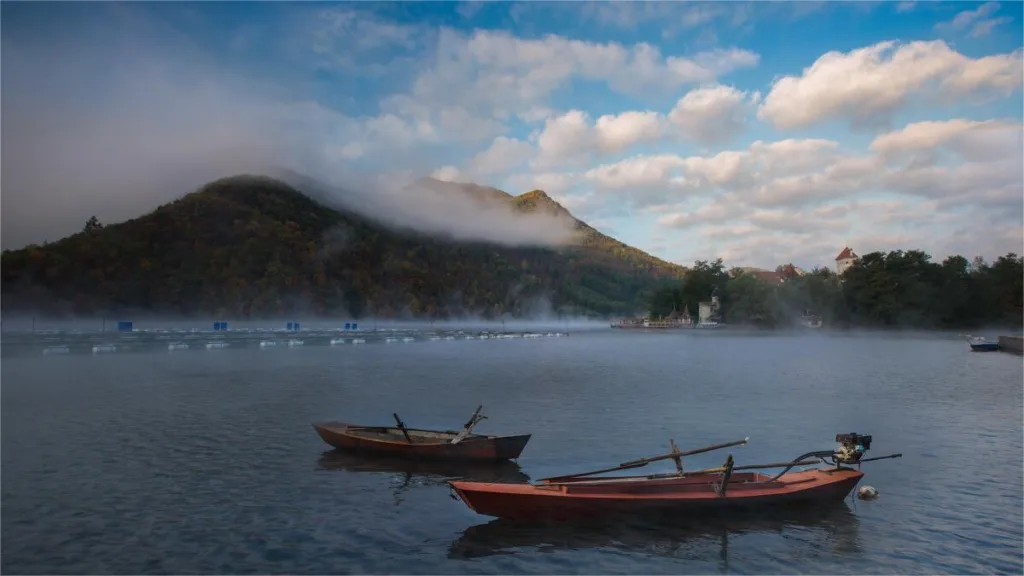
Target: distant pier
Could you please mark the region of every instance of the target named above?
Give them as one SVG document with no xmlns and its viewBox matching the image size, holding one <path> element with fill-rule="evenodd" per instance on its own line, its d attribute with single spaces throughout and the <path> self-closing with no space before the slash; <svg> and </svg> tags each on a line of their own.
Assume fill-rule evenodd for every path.
<svg viewBox="0 0 1024 576">
<path fill-rule="evenodd" d="M 1020 355 L 1024 355 L 1024 337 L 1020 336 L 998 336 L 998 342 L 1000 350 L 1013 353 Z"/>
</svg>

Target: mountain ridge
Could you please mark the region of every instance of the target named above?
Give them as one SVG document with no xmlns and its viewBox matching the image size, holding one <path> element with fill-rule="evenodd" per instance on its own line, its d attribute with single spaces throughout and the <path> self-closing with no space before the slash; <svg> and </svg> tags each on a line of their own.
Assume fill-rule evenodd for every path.
<svg viewBox="0 0 1024 576">
<path fill-rule="evenodd" d="M 576 218 L 541 190 L 515 196 L 487 186 L 481 195 L 502 199 L 514 209 L 529 213 L 549 209 L 572 218 L 578 233 L 573 242 L 559 247 L 508 246 L 482 241 L 455 240 L 386 223 L 331 201 L 330 187 L 300 189 L 277 177 L 247 174 L 221 178 L 136 218 L 104 227 L 93 227 L 44 246 L 33 245 L 3 254 L 3 309 L 7 311 L 32 309 L 44 314 L 94 314 L 123 309 L 246 318 L 298 312 L 316 316 L 445 317 L 468 315 L 523 317 L 542 313 L 604 315 L 631 313 L 642 309 L 646 296 L 664 281 L 681 278 L 687 269 L 654 257 L 600 233 Z"/>
</svg>

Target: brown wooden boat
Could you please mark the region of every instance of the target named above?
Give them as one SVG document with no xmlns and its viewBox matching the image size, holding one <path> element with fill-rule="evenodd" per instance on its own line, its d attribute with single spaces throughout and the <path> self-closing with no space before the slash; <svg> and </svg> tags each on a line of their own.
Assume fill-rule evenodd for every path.
<svg viewBox="0 0 1024 576">
<path fill-rule="evenodd" d="M 516 520 L 565 520 L 611 514 L 663 512 L 693 512 L 724 509 L 758 507 L 777 504 L 841 502 L 853 489 L 863 476 L 862 471 L 844 465 L 902 456 L 897 454 L 863 460 L 863 452 L 870 446 L 871 436 L 841 434 L 836 437 L 842 444 L 838 450 L 809 452 L 790 462 L 735 466 L 731 454 L 723 467 L 687 472 L 682 471 L 682 457 L 745 443 L 747 439 L 681 453 L 672 442 L 672 453 L 628 462 L 614 468 L 579 474 L 545 479 L 536 484 L 485 483 L 458 480 L 449 482 L 457 497 L 477 513 Z M 595 474 L 640 467 L 653 461 L 675 459 L 677 468 L 675 473 L 641 476 L 589 478 Z M 828 467 L 791 472 L 791 468 L 823 463 L 832 464 Z M 774 475 L 745 471 L 766 468 L 785 468 L 781 473 Z"/>
<path fill-rule="evenodd" d="M 408 428 L 395 413 L 396 426 L 364 426 L 335 421 L 314 423 L 313 427 L 324 441 L 336 449 L 350 451 L 426 460 L 496 461 L 518 459 L 530 438 L 531 434 L 510 436 L 491 436 L 472 433 L 472 428 L 481 420 L 487 417 L 480 415 L 481 405 L 461 431 L 443 431 Z"/>
</svg>

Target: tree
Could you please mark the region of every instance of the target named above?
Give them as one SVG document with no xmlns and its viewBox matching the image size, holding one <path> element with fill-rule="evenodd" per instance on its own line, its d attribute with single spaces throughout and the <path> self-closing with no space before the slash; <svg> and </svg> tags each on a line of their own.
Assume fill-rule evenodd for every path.
<svg viewBox="0 0 1024 576">
<path fill-rule="evenodd" d="M 87 221 L 84 227 L 83 231 L 88 233 L 102 229 L 103 225 L 99 222 L 96 216 L 91 216 Z"/>
<path fill-rule="evenodd" d="M 826 326 L 841 326 L 933 328 L 967 328 L 991 325 L 1021 327 L 1024 322 L 1024 258 L 1012 253 L 1000 257 L 990 265 L 978 258 L 971 262 L 959 255 L 950 256 L 939 263 L 932 262 L 929 254 L 919 250 L 896 250 L 887 253 L 877 252 L 866 254 L 840 278 L 825 268 L 817 268 L 802 276 L 787 274 L 784 283 L 774 285 L 736 268 L 724 283 L 722 303 L 727 323 L 773 326 L 794 325 L 806 311 L 821 317 Z M 719 280 L 717 265 L 699 261 L 685 282 L 661 288 L 650 296 L 651 312 L 662 313 L 692 298 L 703 298 Z"/>
</svg>

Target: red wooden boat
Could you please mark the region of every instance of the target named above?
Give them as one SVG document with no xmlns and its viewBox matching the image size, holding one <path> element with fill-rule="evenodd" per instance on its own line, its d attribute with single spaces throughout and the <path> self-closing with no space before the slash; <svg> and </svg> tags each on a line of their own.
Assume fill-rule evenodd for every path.
<svg viewBox="0 0 1024 576">
<path fill-rule="evenodd" d="M 518 520 L 565 520 L 610 514 L 660 512 L 685 512 L 754 507 L 777 504 L 841 502 L 853 489 L 863 476 L 862 471 L 844 465 L 902 456 L 898 454 L 863 460 L 863 453 L 870 446 L 871 436 L 841 434 L 836 437 L 842 444 L 838 450 L 810 452 L 791 462 L 734 466 L 731 454 L 723 467 L 687 472 L 682 471 L 681 457 L 746 443 L 746 439 L 681 453 L 672 442 L 672 452 L 665 455 L 628 462 L 614 468 L 574 475 L 546 479 L 537 484 L 486 483 L 459 480 L 449 482 L 456 495 L 470 508 L 480 514 Z M 642 476 L 587 478 L 595 474 L 640 467 L 652 462 L 671 458 L 676 460 L 676 473 Z M 829 463 L 827 467 L 790 472 L 793 467 Z M 785 468 L 781 473 L 774 475 L 743 470 Z"/>
<path fill-rule="evenodd" d="M 407 428 L 398 415 L 393 414 L 398 426 L 363 426 L 334 421 L 313 423 L 313 427 L 326 443 L 340 450 L 378 454 L 424 460 L 495 461 L 517 459 L 530 439 L 531 434 L 511 436 L 491 436 L 471 433 L 472 428 L 481 420 L 487 417 L 480 415 L 481 405 L 461 431 L 444 431 Z"/>
</svg>

